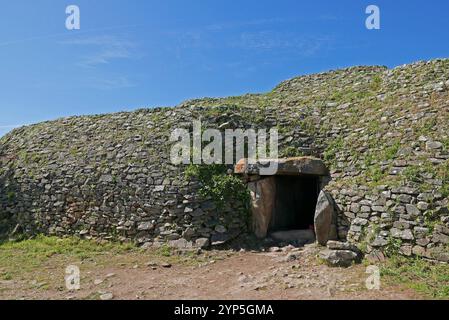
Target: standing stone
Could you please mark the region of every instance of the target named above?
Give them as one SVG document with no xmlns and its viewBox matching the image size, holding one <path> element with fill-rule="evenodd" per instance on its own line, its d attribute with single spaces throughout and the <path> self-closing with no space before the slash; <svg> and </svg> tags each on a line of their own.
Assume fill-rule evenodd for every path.
<svg viewBox="0 0 449 320">
<path fill-rule="evenodd" d="M 249 183 L 248 187 L 250 191 L 251 197 L 252 217 L 253 215 L 252 223 L 252 227 L 255 234 L 258 238 L 265 238 L 267 234 L 272 215 L 273 210 L 275 202 L 276 182 L 274 177 L 270 177 L 254 182 Z"/>
<path fill-rule="evenodd" d="M 314 220 L 316 239 L 318 243 L 324 246 L 330 240 L 335 240 L 337 237 L 337 232 L 335 222 L 334 224 L 336 214 L 335 211 L 334 203 L 330 195 L 324 191 L 321 191 L 318 198 Z"/>
</svg>

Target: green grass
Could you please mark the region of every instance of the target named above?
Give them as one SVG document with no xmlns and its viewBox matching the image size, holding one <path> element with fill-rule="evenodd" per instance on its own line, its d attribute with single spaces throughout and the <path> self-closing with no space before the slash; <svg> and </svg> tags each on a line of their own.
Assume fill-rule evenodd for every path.
<svg viewBox="0 0 449 320">
<path fill-rule="evenodd" d="M 66 267 L 70 265 L 78 265 L 82 272 L 82 282 L 87 283 L 92 283 L 99 273 L 104 274 L 111 268 L 118 270 L 127 270 L 137 265 L 144 268 L 151 263 L 160 266 L 164 264 L 179 265 L 191 267 L 195 267 L 226 258 L 230 253 L 225 252 L 189 250 L 180 250 L 164 245 L 158 248 L 141 249 L 131 244 L 122 244 L 114 242 L 101 242 L 77 239 L 73 237 L 60 239 L 53 237 L 39 236 L 33 239 L 16 242 L 6 242 L 0 245 L 0 281 L 7 281 L 11 284 L 4 289 L 0 288 L 0 299 L 7 297 L 15 298 L 26 296 L 33 297 L 40 296 L 44 292 L 58 298 L 59 293 L 64 290 L 64 278 Z M 98 292 L 94 288 L 95 292 L 86 292 L 84 299 L 98 299 Z M 20 288 L 17 294 L 15 288 Z"/>
<path fill-rule="evenodd" d="M 381 271 L 382 279 L 387 281 L 388 283 L 405 285 L 405 286 L 434 299 L 449 299 L 449 264 L 439 264 L 424 260 L 420 258 L 408 258 L 396 256 L 389 259 L 386 263 L 381 266 Z"/>
<path fill-rule="evenodd" d="M 292 146 L 288 146 L 280 151 L 280 156 L 283 157 L 300 157 L 304 156 L 304 154 L 298 147 Z"/>
<path fill-rule="evenodd" d="M 342 137 L 338 137 L 338 138 L 330 142 L 324 153 L 324 159 L 328 165 L 334 164 L 337 155 L 339 151 L 343 149 L 345 144 L 343 139 Z"/>
<path fill-rule="evenodd" d="M 372 77 L 372 80 L 370 86 L 371 90 L 375 91 L 379 91 L 381 89 L 382 83 L 383 82 L 381 77 L 379 76 L 381 75 L 376 75 Z"/>
<path fill-rule="evenodd" d="M 168 257 L 172 256 L 174 250 L 167 245 L 162 245 L 160 248 L 156 249 L 156 254 L 157 254 L 163 257 Z"/>
<path fill-rule="evenodd" d="M 443 182 L 443 185 L 440 191 L 442 193 L 443 197 L 448 197 L 449 195 L 449 161 L 448 159 L 445 163 L 440 166 L 437 174 L 439 178 L 441 178 Z"/>
<path fill-rule="evenodd" d="M 139 250 L 131 244 L 121 244 L 108 242 L 104 243 L 74 238 L 62 238 L 39 236 L 34 239 L 26 240 L 19 242 L 6 242 L 0 245 L 0 277 L 5 280 L 10 279 L 19 274 L 38 270 L 43 267 L 48 260 L 53 257 L 60 257 L 64 259 L 81 261 L 98 257 L 107 257 L 116 254 L 134 251 L 132 250 Z"/>
<path fill-rule="evenodd" d="M 234 175 L 229 175 L 227 172 L 228 167 L 225 165 L 216 165 L 189 165 L 185 171 L 185 177 L 189 180 L 195 177 L 201 183 L 201 187 L 199 191 L 200 195 L 206 199 L 208 198 L 212 199 L 219 210 L 223 209 L 227 203 L 240 203 L 246 207 L 250 199 L 249 192 L 240 178 Z M 247 215 L 248 213 L 246 209 L 240 213 Z"/>
<path fill-rule="evenodd" d="M 145 250 L 137 247 L 133 244 L 122 244 L 114 242 L 99 242 L 91 240 L 82 240 L 74 237 L 64 238 L 38 236 L 33 239 L 16 242 L 7 242 L 0 244 L 0 280 L 23 279 L 36 276 L 41 273 L 45 276 L 45 272 L 54 268 L 61 269 L 71 263 L 82 263 L 85 269 L 88 265 L 99 267 L 112 264 L 117 265 L 123 263 L 133 265 L 137 263 L 143 264 L 149 260 L 165 263 L 190 265 L 194 266 L 212 259 L 217 260 L 221 259 L 221 254 L 206 252 L 200 255 L 194 250 L 182 252 L 167 245 L 156 248 Z"/>
</svg>

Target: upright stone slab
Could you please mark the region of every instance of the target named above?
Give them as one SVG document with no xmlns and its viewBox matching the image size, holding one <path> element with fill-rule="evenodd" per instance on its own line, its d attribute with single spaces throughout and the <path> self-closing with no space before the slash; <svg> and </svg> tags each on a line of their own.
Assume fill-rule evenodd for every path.
<svg viewBox="0 0 449 320">
<path fill-rule="evenodd" d="M 252 227 L 255 234 L 258 238 L 265 238 L 267 234 L 268 229 L 271 219 L 275 201 L 276 185 L 274 177 L 270 177 L 256 181 L 248 183 L 248 187 L 250 191 L 251 196 L 252 216 Z"/>
<path fill-rule="evenodd" d="M 335 210 L 334 203 L 330 195 L 325 192 L 326 191 L 321 191 L 318 198 L 315 214 L 314 221 L 315 230 L 316 238 L 317 242 L 322 245 L 326 245 L 328 240 L 335 240 L 337 232 L 335 223 Z"/>
</svg>

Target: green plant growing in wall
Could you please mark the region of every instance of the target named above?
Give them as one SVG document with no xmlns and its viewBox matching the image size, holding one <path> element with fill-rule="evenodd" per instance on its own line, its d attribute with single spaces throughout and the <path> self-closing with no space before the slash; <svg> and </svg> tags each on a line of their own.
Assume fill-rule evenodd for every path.
<svg viewBox="0 0 449 320">
<path fill-rule="evenodd" d="M 367 227 L 363 227 L 360 236 L 358 247 L 362 252 L 366 252 L 369 244 L 373 242 L 379 233 L 381 229 L 380 230 L 380 226 L 377 222 Z"/>
<path fill-rule="evenodd" d="M 188 179 L 195 178 L 200 182 L 201 186 L 199 191 L 200 195 L 206 198 L 211 198 L 214 202 L 218 209 L 223 209 L 226 204 L 231 201 L 237 201 L 245 205 L 246 208 L 250 198 L 249 192 L 240 178 L 231 174 L 228 174 L 228 167 L 224 165 L 211 164 L 213 165 L 189 165 L 184 173 Z"/>
<path fill-rule="evenodd" d="M 392 160 L 396 157 L 401 145 L 400 142 L 401 141 L 396 141 L 394 144 L 386 148 L 384 152 L 383 157 L 386 160 Z"/>
<path fill-rule="evenodd" d="M 406 180 L 412 182 L 421 183 L 422 181 L 421 174 L 420 170 L 418 166 L 411 166 L 404 169 L 404 171 L 402 173 Z"/>
<path fill-rule="evenodd" d="M 297 147 L 291 146 L 289 146 L 281 150 L 280 155 L 282 157 L 299 157 L 304 156 L 304 153 Z"/>
<path fill-rule="evenodd" d="M 388 238 L 388 242 L 384 249 L 384 254 L 388 257 L 390 258 L 398 255 L 399 253 L 400 248 L 402 244 L 402 240 L 391 236 Z"/>
<path fill-rule="evenodd" d="M 16 197 L 16 195 L 14 191 L 8 191 L 7 194 L 7 199 L 9 203 L 10 201 L 10 203 L 14 201 Z"/>
<path fill-rule="evenodd" d="M 425 226 L 429 229 L 429 233 L 432 233 L 435 227 L 436 226 L 441 223 L 440 218 L 440 216 L 437 211 L 433 210 L 429 210 L 424 213 L 424 222 Z"/>
<path fill-rule="evenodd" d="M 329 144 L 324 153 L 324 160 L 329 164 L 334 164 L 338 152 L 344 148 L 344 142 L 342 137 L 338 137 L 338 138 L 334 140 Z"/>
<path fill-rule="evenodd" d="M 371 81 L 370 88 L 373 91 L 379 91 L 381 89 L 382 83 L 382 78 L 378 75 L 374 75 Z"/>
<path fill-rule="evenodd" d="M 448 160 L 439 168 L 438 175 L 441 179 L 443 183 L 440 191 L 442 193 L 443 197 L 449 197 L 449 160 Z"/>
<path fill-rule="evenodd" d="M 383 177 L 384 179 L 385 174 L 381 168 L 379 164 L 375 164 L 371 166 L 369 166 L 368 171 L 369 177 L 373 180 L 371 181 L 378 183 L 376 182 L 382 181 Z"/>
</svg>

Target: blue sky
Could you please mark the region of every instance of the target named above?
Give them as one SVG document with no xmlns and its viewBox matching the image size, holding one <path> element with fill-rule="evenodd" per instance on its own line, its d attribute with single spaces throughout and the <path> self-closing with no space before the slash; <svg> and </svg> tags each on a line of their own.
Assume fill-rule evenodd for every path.
<svg viewBox="0 0 449 320">
<path fill-rule="evenodd" d="M 16 126 L 65 116 L 111 112 L 147 107 L 175 105 L 187 99 L 208 96 L 225 96 L 268 91 L 281 81 L 295 76 L 355 65 L 386 65 L 390 67 L 419 60 L 443 57 L 449 57 L 449 0 L 423 1 L 382 1 L 342 0 L 338 1 L 240 0 L 151 1 L 147 0 L 33 0 L 0 0 L 0 136 Z M 365 8 L 371 4 L 379 5 L 381 12 L 381 30 L 367 30 L 365 26 Z M 69 31 L 65 27 L 65 8 L 72 4 L 78 5 L 81 12 L 81 29 Z"/>
</svg>

